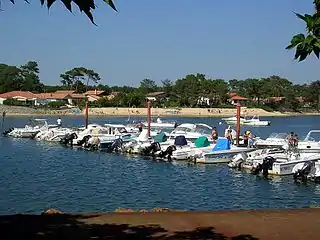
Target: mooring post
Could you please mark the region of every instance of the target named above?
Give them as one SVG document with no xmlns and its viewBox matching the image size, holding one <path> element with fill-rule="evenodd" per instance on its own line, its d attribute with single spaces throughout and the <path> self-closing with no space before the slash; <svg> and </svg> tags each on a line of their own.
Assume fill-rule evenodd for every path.
<svg viewBox="0 0 320 240">
<path fill-rule="evenodd" d="M 237 107 L 236 105 L 237 111 L 236 116 L 237 120 L 236 129 L 236 142 L 237 146 L 239 145 L 240 131 L 240 121 L 241 111 L 241 107 L 240 103 L 237 103 Z"/>
<path fill-rule="evenodd" d="M 147 99 L 147 128 L 148 138 L 152 137 L 151 136 L 151 103 L 149 99 Z"/>
<path fill-rule="evenodd" d="M 85 105 L 85 126 L 87 130 L 88 127 L 88 100 L 86 100 Z"/>
</svg>

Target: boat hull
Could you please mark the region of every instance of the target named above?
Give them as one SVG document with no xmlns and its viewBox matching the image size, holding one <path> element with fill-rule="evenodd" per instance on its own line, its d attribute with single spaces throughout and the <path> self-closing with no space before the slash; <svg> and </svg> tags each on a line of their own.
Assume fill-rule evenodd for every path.
<svg viewBox="0 0 320 240">
<path fill-rule="evenodd" d="M 229 163 L 233 157 L 240 153 L 250 152 L 256 150 L 252 148 L 236 148 L 238 149 L 225 150 L 217 151 L 203 154 L 203 157 L 196 159 L 195 160 L 196 163 L 210 164 L 223 163 Z"/>
</svg>

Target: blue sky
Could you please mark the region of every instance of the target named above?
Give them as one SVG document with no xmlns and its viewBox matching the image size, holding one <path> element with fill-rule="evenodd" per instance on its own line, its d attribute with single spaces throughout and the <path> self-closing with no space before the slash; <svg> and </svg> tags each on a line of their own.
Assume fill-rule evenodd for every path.
<svg viewBox="0 0 320 240">
<path fill-rule="evenodd" d="M 288 78 L 296 83 L 308 82 L 319 79 L 319 61 L 313 55 L 303 63 L 293 62 L 293 52 L 284 49 L 293 35 L 304 30 L 304 24 L 294 16 L 293 11 L 304 13 L 313 11 L 312 0 L 271 0 L 267 1 L 247 0 L 203 0 L 199 1 L 189 0 L 116 0 L 119 13 L 114 12 L 100 0 L 97 2 L 98 8 L 94 11 L 95 19 L 98 27 L 91 24 L 89 20 L 74 7 L 75 12 L 71 14 L 57 1 L 49 11 L 40 5 L 39 0 L 33 0 L 30 5 L 18 0 L 14 6 L 7 0 L 1 0 L 3 9 L 0 13 L 0 20 L 2 24 L 0 43 L 1 45 L 0 62 L 19 66 L 29 60 L 39 61 L 41 80 L 46 84 L 58 84 L 60 73 L 77 66 L 82 66 L 96 70 L 101 75 L 103 84 L 136 86 L 143 78 L 150 78 L 159 83 L 166 78 L 174 80 L 189 73 L 203 73 L 212 78 L 222 78 L 227 80 L 235 78 L 240 79 L 278 75 Z"/>
</svg>

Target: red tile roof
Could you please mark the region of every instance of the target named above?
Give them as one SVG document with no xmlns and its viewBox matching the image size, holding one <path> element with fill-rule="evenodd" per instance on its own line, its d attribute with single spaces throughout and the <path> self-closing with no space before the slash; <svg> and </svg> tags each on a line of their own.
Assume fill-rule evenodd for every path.
<svg viewBox="0 0 320 240">
<path fill-rule="evenodd" d="M 67 98 L 69 96 L 70 98 L 70 94 L 69 94 L 65 92 L 64 93 L 62 92 L 56 93 L 58 92 L 53 92 L 55 93 L 43 93 L 37 94 L 37 98 L 42 99 L 62 99 L 60 100 Z"/>
<path fill-rule="evenodd" d="M 0 98 L 15 98 L 20 97 L 28 99 L 36 99 L 37 97 L 37 95 L 31 92 L 27 91 L 10 91 L 12 92 L 8 92 L 1 94 L 0 93 Z"/>
<path fill-rule="evenodd" d="M 240 100 L 247 100 L 249 99 L 241 96 L 236 95 L 230 98 L 233 100 L 237 100 L 235 101 Z"/>
<path fill-rule="evenodd" d="M 54 93 L 61 93 L 62 94 L 63 93 L 68 94 L 72 94 L 76 92 L 73 90 L 59 90 Z"/>
<path fill-rule="evenodd" d="M 84 94 L 78 94 L 74 93 L 70 95 L 72 98 L 83 99 L 86 97 Z"/>
<path fill-rule="evenodd" d="M 99 95 L 105 92 L 106 91 L 98 90 L 90 90 L 84 93 L 86 95 Z"/>
</svg>

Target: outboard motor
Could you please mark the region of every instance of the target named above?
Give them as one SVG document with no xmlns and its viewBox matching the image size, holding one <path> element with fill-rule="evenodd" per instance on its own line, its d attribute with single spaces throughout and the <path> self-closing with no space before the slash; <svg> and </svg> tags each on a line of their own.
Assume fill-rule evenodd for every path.
<svg viewBox="0 0 320 240">
<path fill-rule="evenodd" d="M 303 166 L 294 173 L 293 178 L 296 183 L 299 180 L 303 182 L 306 182 L 308 177 L 309 172 L 310 173 L 313 166 L 313 163 L 311 161 L 305 162 Z"/>
<path fill-rule="evenodd" d="M 77 142 L 77 146 L 82 146 L 87 147 L 88 146 L 88 142 L 91 137 L 91 135 L 87 135 L 85 136 L 80 140 Z"/>
<path fill-rule="evenodd" d="M 70 133 L 72 134 L 67 134 L 62 138 L 61 139 L 59 142 L 61 143 L 59 144 L 68 145 L 72 146 L 73 144 L 73 139 L 76 139 L 77 138 L 77 134 L 75 133 Z"/>
<path fill-rule="evenodd" d="M 268 171 L 271 170 L 272 170 L 273 163 L 275 162 L 275 158 L 271 157 L 272 156 L 268 156 L 264 158 L 262 164 L 258 164 L 257 167 L 252 170 L 252 173 L 256 175 L 257 174 L 258 174 L 262 171 L 263 176 L 267 177 L 268 175 Z"/>
<path fill-rule="evenodd" d="M 3 132 L 3 135 L 6 136 L 15 129 L 13 128 L 11 128 Z"/>
<path fill-rule="evenodd" d="M 172 155 L 175 150 L 176 150 L 176 146 L 175 145 L 171 145 L 170 147 L 169 145 L 165 151 L 161 151 L 158 155 L 158 157 L 162 158 L 166 158 L 169 160 L 167 161 L 172 161 Z"/>
<path fill-rule="evenodd" d="M 160 146 L 159 142 L 153 142 L 155 143 L 151 143 L 151 145 L 147 147 L 142 150 L 141 154 L 145 156 L 154 156 L 154 155 L 156 152 L 161 150 L 161 146 Z"/>
<path fill-rule="evenodd" d="M 115 139 L 113 143 L 111 145 L 107 150 L 107 152 L 120 152 L 122 150 L 123 140 L 120 138 L 116 139 Z"/>
<path fill-rule="evenodd" d="M 236 169 L 241 170 L 243 162 L 245 161 L 245 158 L 242 153 L 237 154 L 236 156 L 234 156 L 232 160 L 228 165 L 230 168 L 238 168 Z"/>
<path fill-rule="evenodd" d="M 262 170 L 262 164 L 259 163 L 256 167 L 252 168 L 251 173 L 255 175 L 259 174 Z"/>
</svg>

